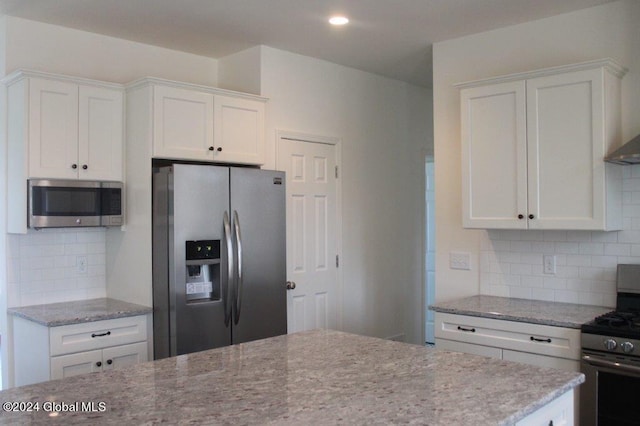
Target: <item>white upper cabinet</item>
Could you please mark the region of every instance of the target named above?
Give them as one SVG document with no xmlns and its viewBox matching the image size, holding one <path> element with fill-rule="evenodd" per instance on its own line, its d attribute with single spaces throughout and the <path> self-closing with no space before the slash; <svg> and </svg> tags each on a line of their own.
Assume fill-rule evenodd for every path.
<svg viewBox="0 0 640 426">
<path fill-rule="evenodd" d="M 180 159 L 202 161 L 260 165 L 264 163 L 265 99 L 250 95 L 236 93 L 200 86 L 196 86 L 174 82 L 167 82 L 157 79 L 146 79 L 153 87 L 153 145 L 152 154 L 154 158 Z"/>
<path fill-rule="evenodd" d="M 32 78 L 25 81 L 25 89 L 28 95 L 27 109 L 23 118 L 28 124 L 28 137 L 22 142 L 24 147 L 28 150 L 28 177 L 57 178 L 78 178 L 78 86 L 72 83 L 42 79 Z"/>
<path fill-rule="evenodd" d="M 153 149 L 153 156 L 157 158 L 171 158 L 201 160 L 213 160 L 213 128 L 214 124 L 213 103 L 213 95 L 206 93 L 173 87 L 161 86 L 155 86 L 153 92 L 153 126 L 154 130 Z"/>
<path fill-rule="evenodd" d="M 123 181 L 123 90 L 116 90 L 99 87 L 80 85 L 79 89 L 78 158 L 78 175 L 80 179 L 119 181 Z"/>
<path fill-rule="evenodd" d="M 265 104 L 262 102 L 222 95 L 216 95 L 214 101 L 214 140 L 216 148 L 215 154 L 218 161 L 237 163 L 258 164 L 264 164 L 265 148 L 264 134 L 265 118 Z"/>
<path fill-rule="evenodd" d="M 9 115 L 13 118 L 9 123 L 10 159 L 22 158 L 26 154 L 26 169 L 22 171 L 25 177 L 122 181 L 123 123 L 123 90 L 121 86 L 97 82 L 93 85 L 81 80 L 59 76 L 20 72 L 8 78 Z"/>
<path fill-rule="evenodd" d="M 621 167 L 603 161 L 606 154 L 618 146 L 620 141 L 620 82 L 625 70 L 609 59 L 461 84 L 462 171 L 463 225 L 468 228 L 597 230 L 621 230 Z"/>
</svg>

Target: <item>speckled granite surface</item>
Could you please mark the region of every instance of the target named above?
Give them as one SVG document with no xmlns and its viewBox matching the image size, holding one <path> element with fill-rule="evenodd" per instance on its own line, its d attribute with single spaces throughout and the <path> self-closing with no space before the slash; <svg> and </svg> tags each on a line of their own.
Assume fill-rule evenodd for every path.
<svg viewBox="0 0 640 426">
<path fill-rule="evenodd" d="M 94 299 L 38 305 L 11 308 L 7 309 L 9 313 L 35 322 L 50 327 L 81 323 L 147 314 L 152 312 L 152 308 L 109 298 Z"/>
<path fill-rule="evenodd" d="M 125 369 L 79 376 L 7 390 L 0 393 L 1 401 L 35 402 L 54 401 L 61 403 L 94 402 L 95 412 L 60 412 L 55 418 L 43 411 L 28 413 L 2 413 L 0 423 L 73 424 L 270 424 L 274 425 L 353 424 L 503 425 L 514 423 L 584 381 L 583 374 L 541 368 L 459 353 L 447 352 L 419 346 L 331 331 L 316 330 L 288 335 L 136 365 Z M 104 402 L 105 411 L 100 413 L 99 402 Z"/>
<path fill-rule="evenodd" d="M 534 300 L 486 296 L 480 295 L 436 304 L 428 307 L 430 309 L 439 312 L 474 316 L 530 323 L 579 329 L 581 325 L 592 320 L 597 316 L 613 310 L 612 308 L 595 306 L 563 303 Z"/>
</svg>

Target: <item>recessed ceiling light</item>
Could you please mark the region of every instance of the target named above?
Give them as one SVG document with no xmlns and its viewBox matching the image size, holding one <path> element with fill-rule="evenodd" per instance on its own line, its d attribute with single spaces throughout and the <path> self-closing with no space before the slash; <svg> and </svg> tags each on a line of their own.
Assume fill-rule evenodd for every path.
<svg viewBox="0 0 640 426">
<path fill-rule="evenodd" d="M 349 21 L 349 19 L 347 17 L 343 16 L 332 16 L 334 17 L 330 17 L 329 22 L 330 24 L 338 26 L 344 25 L 348 23 Z"/>
</svg>

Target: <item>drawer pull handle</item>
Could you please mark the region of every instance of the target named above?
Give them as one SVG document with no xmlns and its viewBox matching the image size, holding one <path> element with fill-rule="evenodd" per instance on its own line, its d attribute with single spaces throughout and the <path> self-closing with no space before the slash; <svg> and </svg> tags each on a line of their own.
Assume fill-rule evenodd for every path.
<svg viewBox="0 0 640 426">
<path fill-rule="evenodd" d="M 549 338 L 545 339 L 534 338 L 536 337 L 531 336 L 530 339 L 532 341 L 539 342 L 550 343 L 553 341 Z"/>
<path fill-rule="evenodd" d="M 105 336 L 109 336 L 111 333 L 112 332 L 108 331 L 104 333 L 97 333 L 99 334 L 93 333 L 91 335 L 92 338 Z"/>
<path fill-rule="evenodd" d="M 476 332 L 476 329 L 474 328 L 466 328 L 459 326 L 456 328 L 461 331 L 468 332 L 472 332 L 472 333 Z"/>
</svg>

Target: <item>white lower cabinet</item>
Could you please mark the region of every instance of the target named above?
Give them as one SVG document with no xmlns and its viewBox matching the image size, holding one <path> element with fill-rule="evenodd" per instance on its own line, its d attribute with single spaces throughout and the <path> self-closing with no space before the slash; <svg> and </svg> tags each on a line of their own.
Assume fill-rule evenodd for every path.
<svg viewBox="0 0 640 426">
<path fill-rule="evenodd" d="M 573 390 L 570 390 L 541 408 L 535 411 L 523 419 L 516 423 L 516 426 L 569 426 L 574 425 L 574 406 L 573 402 L 575 398 Z"/>
<path fill-rule="evenodd" d="M 147 339 L 148 315 L 135 316 L 53 327 L 49 327 L 18 317 L 13 317 L 14 339 L 15 356 L 15 385 L 20 386 L 55 379 L 70 377 L 75 375 L 121 368 L 149 360 L 149 352 Z"/>
<path fill-rule="evenodd" d="M 58 379 L 86 373 L 97 372 L 126 367 L 132 365 L 148 360 L 147 342 L 141 342 L 136 344 L 116 346 L 101 350 L 82 352 L 73 354 L 57 356 L 51 358 L 51 379 Z"/>
<path fill-rule="evenodd" d="M 435 312 L 435 341 L 437 349 L 455 351 L 543 367 L 575 372 L 580 371 L 580 330 L 576 329 L 463 315 Z M 573 425 L 579 411 L 578 402 L 578 392 L 570 391 L 520 421 L 516 425 Z"/>
<path fill-rule="evenodd" d="M 436 328 L 435 333 L 437 348 L 469 353 L 544 367 L 556 368 L 568 371 L 579 371 L 580 347 L 580 330 L 576 329 L 469 316 L 436 312 L 435 317 Z"/>
</svg>

